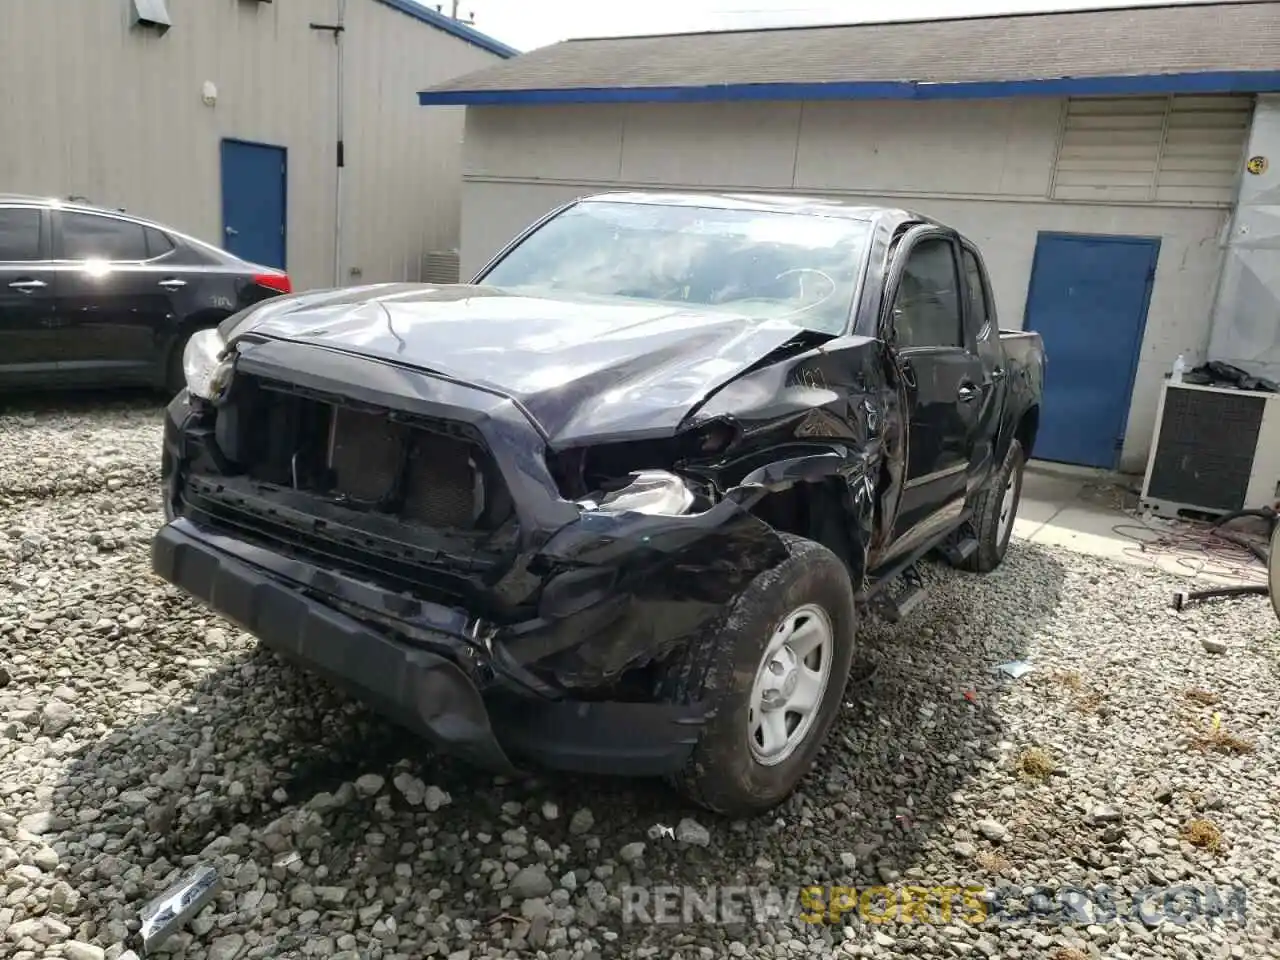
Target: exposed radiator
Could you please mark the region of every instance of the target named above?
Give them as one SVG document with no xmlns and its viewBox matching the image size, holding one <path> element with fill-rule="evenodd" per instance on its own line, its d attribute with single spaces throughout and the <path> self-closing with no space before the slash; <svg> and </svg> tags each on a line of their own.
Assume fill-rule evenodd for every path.
<svg viewBox="0 0 1280 960">
<path fill-rule="evenodd" d="M 1248 507 L 1268 505 L 1280 498 L 1280 395 L 1166 382 L 1163 387 L 1142 495 L 1142 507 L 1157 514 L 1174 517 L 1189 513 L 1220 515 Z"/>
</svg>

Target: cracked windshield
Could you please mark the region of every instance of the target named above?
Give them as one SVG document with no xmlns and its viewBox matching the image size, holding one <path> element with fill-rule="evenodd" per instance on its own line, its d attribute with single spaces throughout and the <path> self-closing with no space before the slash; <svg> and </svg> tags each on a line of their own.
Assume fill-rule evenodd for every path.
<svg viewBox="0 0 1280 960">
<path fill-rule="evenodd" d="M 590 201 L 577 204 L 536 230 L 484 276 L 484 283 L 527 292 L 579 294 L 685 304 L 723 309 L 761 318 L 784 319 L 817 332 L 839 334 L 847 323 L 870 224 L 853 218 L 626 202 Z"/>
</svg>

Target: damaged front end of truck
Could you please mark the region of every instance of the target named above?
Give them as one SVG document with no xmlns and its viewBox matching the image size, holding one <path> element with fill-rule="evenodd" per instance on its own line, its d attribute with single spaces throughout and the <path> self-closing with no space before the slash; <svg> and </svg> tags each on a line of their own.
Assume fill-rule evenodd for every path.
<svg viewBox="0 0 1280 960">
<path fill-rule="evenodd" d="M 382 357 L 249 332 L 227 347 L 218 339 L 200 376 L 208 388 L 180 393 L 167 410 L 163 467 L 167 523 L 153 542 L 154 570 L 260 638 L 266 647 L 319 673 L 444 749 L 494 770 L 512 772 L 525 760 L 558 769 L 643 775 L 669 774 L 687 761 L 710 709 L 663 695 L 662 675 L 671 656 L 690 644 L 715 643 L 716 625 L 740 590 L 787 555 L 779 530 L 801 527 L 839 552 L 857 581 L 871 543 L 888 402 L 878 372 L 841 361 L 868 398 L 850 414 L 847 392 L 828 389 L 823 336 L 789 337 L 693 406 L 672 430 L 636 430 L 585 442 L 557 442 L 518 400 L 500 390 Z"/>
</svg>

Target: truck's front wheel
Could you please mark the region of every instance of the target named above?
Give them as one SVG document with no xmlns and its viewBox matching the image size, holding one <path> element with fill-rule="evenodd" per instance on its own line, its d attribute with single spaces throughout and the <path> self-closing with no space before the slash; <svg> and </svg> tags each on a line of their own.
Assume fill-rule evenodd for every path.
<svg viewBox="0 0 1280 960">
<path fill-rule="evenodd" d="M 976 572 L 985 573 L 995 569 L 1003 560 L 1008 547 L 1021 498 L 1025 460 L 1023 448 L 1017 439 L 1012 439 L 1002 464 L 976 499 L 973 510 L 973 520 L 979 547 L 964 562 L 963 567 Z"/>
<path fill-rule="evenodd" d="M 670 666 L 667 678 L 668 693 L 681 699 L 707 699 L 715 710 L 688 765 L 675 778 L 676 786 L 688 799 L 725 815 L 748 815 L 769 809 L 785 799 L 808 772 L 840 708 L 854 650 L 856 619 L 851 583 L 844 563 L 825 547 L 805 539 L 784 535 L 790 556 L 778 566 L 762 573 L 734 600 L 717 634 L 696 645 Z"/>
</svg>

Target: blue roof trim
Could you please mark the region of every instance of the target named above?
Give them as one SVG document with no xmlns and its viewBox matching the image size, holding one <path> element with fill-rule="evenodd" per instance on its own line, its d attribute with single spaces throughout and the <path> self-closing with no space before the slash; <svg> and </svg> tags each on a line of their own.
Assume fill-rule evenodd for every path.
<svg viewBox="0 0 1280 960">
<path fill-rule="evenodd" d="M 425 91 L 419 93 L 419 105 L 532 105 L 604 103 L 683 103 L 737 101 L 820 100 L 911 100 L 998 99 L 1018 97 L 1112 96 L 1167 94 L 1251 93 L 1280 91 L 1280 70 L 1241 72 L 1215 72 L 1032 79 L 971 82 L 865 81 L 829 83 L 770 83 L 707 86 Z"/>
<path fill-rule="evenodd" d="M 505 59 L 518 56 L 521 52 L 469 26 L 411 0 L 377 0 L 380 2 L 401 12 Z"/>
</svg>

